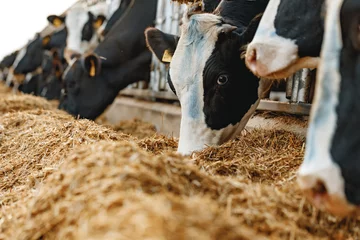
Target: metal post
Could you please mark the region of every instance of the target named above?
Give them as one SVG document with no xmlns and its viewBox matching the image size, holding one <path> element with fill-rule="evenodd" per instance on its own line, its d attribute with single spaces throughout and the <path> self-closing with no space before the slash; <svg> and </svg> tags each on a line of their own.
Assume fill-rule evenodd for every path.
<svg viewBox="0 0 360 240">
<path fill-rule="evenodd" d="M 291 100 L 292 92 L 293 84 L 293 80 L 294 76 L 290 76 L 292 77 L 288 77 L 286 80 L 286 98 L 290 100 Z"/>
</svg>

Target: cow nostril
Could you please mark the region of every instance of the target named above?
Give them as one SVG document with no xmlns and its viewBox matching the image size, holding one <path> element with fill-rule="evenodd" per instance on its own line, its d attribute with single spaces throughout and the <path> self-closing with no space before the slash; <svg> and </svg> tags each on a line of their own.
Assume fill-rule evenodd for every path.
<svg viewBox="0 0 360 240">
<path fill-rule="evenodd" d="M 327 190 L 325 184 L 321 181 L 319 180 L 312 189 L 312 192 L 315 194 L 319 195 L 323 195 L 327 194 Z"/>
</svg>

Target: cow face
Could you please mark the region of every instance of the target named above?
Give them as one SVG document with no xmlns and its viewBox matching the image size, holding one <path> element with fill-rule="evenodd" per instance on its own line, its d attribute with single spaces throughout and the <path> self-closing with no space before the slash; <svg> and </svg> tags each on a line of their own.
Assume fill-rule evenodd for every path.
<svg viewBox="0 0 360 240">
<path fill-rule="evenodd" d="M 99 80 L 99 76 L 101 68 L 101 59 L 94 54 L 78 59 L 73 59 L 69 64 L 63 75 L 63 82 L 64 86 L 62 99 L 60 101 L 60 108 L 65 110 L 74 116 L 78 116 L 90 119 L 94 119 L 101 114 L 104 109 L 102 108 L 110 95 L 114 95 L 113 90 L 106 85 L 104 81 Z"/>
<path fill-rule="evenodd" d="M 64 64 L 62 62 L 59 54 L 60 50 L 53 50 L 45 53 L 44 58 L 42 64 L 42 77 L 39 83 L 39 87 L 38 91 L 39 95 L 49 100 L 60 99 L 61 90 L 63 85 L 62 82 L 62 76 L 64 68 Z"/>
<path fill-rule="evenodd" d="M 19 75 L 23 75 L 27 73 L 35 71 L 37 68 L 41 66 L 43 55 L 44 48 L 46 48 L 50 40 L 50 36 L 42 37 L 38 34 L 37 34 L 35 38 L 31 41 L 23 48 L 19 51 L 12 67 L 13 67 L 13 72 L 15 76 Z"/>
<path fill-rule="evenodd" d="M 360 3 L 356 0 L 327 0 L 325 32 L 315 96 L 315 100 L 312 107 L 310 126 L 308 132 L 305 159 L 299 171 L 298 181 L 300 186 L 316 206 L 339 215 L 346 215 L 356 210 L 360 203 L 360 166 L 359 162 L 360 156 L 360 136 L 356 130 L 360 123 L 360 111 L 357 101 L 360 90 L 358 85 L 360 77 L 360 37 L 359 21 L 360 17 Z"/>
<path fill-rule="evenodd" d="M 249 45 L 246 54 L 246 64 L 253 73 L 261 77 L 272 79 L 279 79 L 288 77 L 297 71 L 303 68 L 316 68 L 318 63 L 318 57 L 320 52 L 323 34 L 323 24 L 321 14 L 324 0 L 270 0 L 253 40 Z"/>
<path fill-rule="evenodd" d="M 99 29 L 106 19 L 104 15 L 100 15 L 96 16 L 89 11 L 83 8 L 74 8 L 69 11 L 64 19 L 67 32 L 67 37 L 65 53 L 65 57 L 68 62 L 74 57 L 86 53 L 86 52 L 94 49 L 98 45 L 99 39 L 97 33 L 97 29 Z"/>
<path fill-rule="evenodd" d="M 244 62 L 240 57 L 242 47 L 252 40 L 251 31 L 255 32 L 257 24 L 251 24 L 249 28 L 245 30 L 230 25 L 223 22 L 221 17 L 210 14 L 195 14 L 185 13 L 181 30 L 180 38 L 163 33 L 157 29 L 151 28 L 145 32 L 148 46 L 157 57 L 164 62 L 169 62 L 171 58 L 168 81 L 180 99 L 182 115 L 180 131 L 180 138 L 178 152 L 184 154 L 189 154 L 194 151 L 203 149 L 207 146 L 220 144 L 236 135 L 245 125 L 259 102 L 258 94 L 259 80 L 247 70 Z"/>
</svg>

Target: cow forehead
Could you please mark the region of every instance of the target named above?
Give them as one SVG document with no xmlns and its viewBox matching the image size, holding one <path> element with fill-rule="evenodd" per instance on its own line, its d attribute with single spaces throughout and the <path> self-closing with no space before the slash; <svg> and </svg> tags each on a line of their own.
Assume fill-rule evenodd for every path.
<svg viewBox="0 0 360 240">
<path fill-rule="evenodd" d="M 184 35 L 194 35 L 199 37 L 200 36 L 211 34 L 221 27 L 221 17 L 211 14 L 203 13 L 205 14 L 198 14 L 192 15 L 189 19 L 185 12 L 183 19 L 183 23 L 181 27 L 181 34 Z"/>
<path fill-rule="evenodd" d="M 74 8 L 68 12 L 65 20 L 66 24 L 66 26 L 70 31 L 76 28 L 82 29 L 82 28 L 86 23 L 89 19 L 88 12 L 83 8 Z"/>
<path fill-rule="evenodd" d="M 175 52 L 172 60 L 170 64 L 170 72 L 171 78 L 175 86 L 177 92 L 180 94 L 183 89 L 192 84 L 200 84 L 202 81 L 202 73 L 206 63 L 214 49 L 218 36 L 219 25 L 221 22 L 220 18 L 214 15 L 206 14 L 200 14 L 192 16 L 182 23 L 181 35 Z"/>
</svg>

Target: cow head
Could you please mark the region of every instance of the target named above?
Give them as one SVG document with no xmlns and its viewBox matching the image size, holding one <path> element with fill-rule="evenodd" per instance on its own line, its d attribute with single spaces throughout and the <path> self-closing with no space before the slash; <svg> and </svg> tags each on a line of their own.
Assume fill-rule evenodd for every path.
<svg viewBox="0 0 360 240">
<path fill-rule="evenodd" d="M 62 80 L 62 76 L 66 63 L 63 63 L 60 52 L 62 51 L 53 49 L 52 51 L 47 51 L 44 56 L 42 64 L 42 77 L 40 82 L 39 80 L 39 87 L 38 91 L 39 95 L 49 100 L 60 99 L 61 90 L 63 85 Z"/>
<path fill-rule="evenodd" d="M 74 57 L 78 57 L 82 54 L 94 49 L 98 44 L 99 40 L 99 36 L 97 35 L 97 31 L 102 25 L 106 19 L 105 15 L 100 15 L 96 16 L 91 12 L 84 8 L 76 8 L 70 9 L 65 17 L 54 17 L 54 15 L 48 17 L 49 22 L 55 25 L 59 21 L 64 22 L 67 30 L 67 36 L 65 54 L 65 58 L 69 61 Z"/>
<path fill-rule="evenodd" d="M 36 34 L 35 38 L 29 42 L 26 46 L 21 49 L 17 55 L 12 67 L 15 78 L 18 76 L 23 78 L 25 74 L 35 71 L 36 69 L 40 67 L 42 62 L 44 49 L 47 48 L 51 37 L 49 36 L 42 37 L 38 34 Z"/>
<path fill-rule="evenodd" d="M 190 9 L 183 17 L 180 37 L 172 36 L 154 28 L 149 28 L 145 33 L 148 45 L 151 51 L 162 61 L 169 64 L 168 82 L 173 89 L 180 101 L 182 114 L 180 130 L 180 138 L 178 152 L 184 154 L 189 154 L 194 151 L 200 150 L 209 145 L 218 145 L 230 139 L 241 131 L 259 103 L 258 91 L 259 87 L 259 79 L 246 69 L 244 60 L 240 58 L 242 47 L 251 41 L 259 20 L 257 17 L 248 27 L 238 27 L 225 23 L 221 17 L 209 13 L 193 14 Z"/>
<path fill-rule="evenodd" d="M 360 123 L 360 111 L 357 100 L 360 93 L 360 71 L 360 30 L 359 26 L 360 12 L 360 2 L 356 0 L 327 0 L 325 32 L 318 74 L 315 98 L 312 108 L 311 117 L 306 146 L 305 159 L 299 170 L 298 183 L 315 205 L 338 215 L 347 215 L 358 209 L 360 202 L 360 135 L 356 131 Z"/>
<path fill-rule="evenodd" d="M 323 34 L 323 24 L 321 16 L 322 8 L 324 0 L 270 0 L 253 40 L 249 45 L 246 52 L 246 63 L 250 70 L 258 76 L 270 79 L 279 79 L 288 77 L 297 71 L 303 68 L 316 68 L 318 63 L 318 59 L 320 52 Z"/>
</svg>

